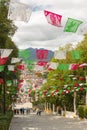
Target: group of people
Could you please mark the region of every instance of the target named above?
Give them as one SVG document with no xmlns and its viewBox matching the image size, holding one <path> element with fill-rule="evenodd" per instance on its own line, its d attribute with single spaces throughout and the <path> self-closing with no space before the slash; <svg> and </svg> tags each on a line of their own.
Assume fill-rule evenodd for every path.
<svg viewBox="0 0 87 130">
<path fill-rule="evenodd" d="M 25 108 L 23 107 L 19 109 L 14 109 L 14 114 L 24 114 L 22 115 L 26 114 L 30 114 L 30 108 Z"/>
</svg>

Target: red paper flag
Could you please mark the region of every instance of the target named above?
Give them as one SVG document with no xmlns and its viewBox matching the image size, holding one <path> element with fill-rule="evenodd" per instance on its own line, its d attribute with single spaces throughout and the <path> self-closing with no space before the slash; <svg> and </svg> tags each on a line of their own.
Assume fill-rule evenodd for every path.
<svg viewBox="0 0 87 130">
<path fill-rule="evenodd" d="M 7 57 L 5 58 L 1 58 L 0 56 L 0 65 L 2 65 L 6 64 L 6 63 L 8 59 Z"/>
<path fill-rule="evenodd" d="M 43 61 L 39 61 L 37 64 L 37 65 L 42 66 L 46 66 L 47 62 Z"/>
<path fill-rule="evenodd" d="M 19 65 L 18 68 L 20 70 L 24 70 L 24 65 Z"/>
<path fill-rule="evenodd" d="M 48 57 L 48 50 L 36 50 L 36 55 L 38 59 L 47 59 Z"/>
</svg>

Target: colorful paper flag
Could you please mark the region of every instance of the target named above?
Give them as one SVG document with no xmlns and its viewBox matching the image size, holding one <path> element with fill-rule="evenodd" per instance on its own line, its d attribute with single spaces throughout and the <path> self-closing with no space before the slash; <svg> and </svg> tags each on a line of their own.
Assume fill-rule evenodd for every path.
<svg viewBox="0 0 87 130">
<path fill-rule="evenodd" d="M 6 64 L 6 63 L 8 59 L 8 57 L 4 58 L 0 58 L 0 65 L 2 65 Z"/>
<path fill-rule="evenodd" d="M 21 58 L 15 58 L 15 57 L 11 59 L 11 63 L 16 63 L 21 61 Z"/>
<path fill-rule="evenodd" d="M 36 55 L 38 59 L 47 59 L 48 57 L 48 50 L 36 50 Z"/>
<path fill-rule="evenodd" d="M 0 49 L 0 52 L 1 58 L 5 58 L 9 56 L 13 50 L 14 49 Z"/>
<path fill-rule="evenodd" d="M 24 70 L 24 66 L 25 65 L 22 64 L 18 65 L 17 69 L 18 68 L 20 70 Z"/>
<path fill-rule="evenodd" d="M 82 51 L 80 50 L 72 50 L 71 52 L 73 60 L 74 59 L 80 59 L 81 57 L 81 55 Z"/>
<path fill-rule="evenodd" d="M 57 69 L 58 65 L 58 63 L 52 62 L 50 62 L 48 69 L 49 70 L 53 70 Z"/>
<path fill-rule="evenodd" d="M 75 64 L 70 64 L 69 66 L 69 70 L 77 70 L 79 66 L 79 64 L 77 64 L 73 63 Z"/>
<path fill-rule="evenodd" d="M 80 64 L 79 67 L 82 68 L 86 66 L 87 66 L 87 63 L 82 63 L 84 64 Z"/>
<path fill-rule="evenodd" d="M 0 78 L 0 84 L 4 84 L 4 79 Z"/>
<path fill-rule="evenodd" d="M 43 61 L 39 61 L 38 60 L 37 65 L 42 66 L 46 66 L 47 64 L 47 62 Z"/>
<path fill-rule="evenodd" d="M 61 22 L 62 16 L 58 14 L 56 14 L 52 12 L 44 10 L 44 14 L 48 22 L 49 23 L 55 26 L 60 27 L 61 27 Z"/>
<path fill-rule="evenodd" d="M 74 32 L 75 33 L 80 25 L 80 24 L 84 23 L 81 21 L 76 19 L 68 18 L 68 19 L 65 26 L 64 31 L 65 32 Z"/>
<path fill-rule="evenodd" d="M 35 65 L 30 64 L 32 65 L 28 65 L 28 69 L 31 70 L 33 70 L 34 66 Z"/>
<path fill-rule="evenodd" d="M 8 59 L 8 57 L 12 51 L 14 49 L 0 49 L 0 65 L 2 65 L 6 63 Z"/>
<path fill-rule="evenodd" d="M 10 71 L 14 71 L 14 65 L 8 65 L 8 70 Z"/>
<path fill-rule="evenodd" d="M 54 58 L 57 59 L 66 59 L 66 51 L 55 51 L 54 54 Z"/>
<path fill-rule="evenodd" d="M 43 71 L 44 67 L 43 69 L 43 66 L 35 65 L 34 70 L 37 71 Z"/>
<path fill-rule="evenodd" d="M 12 2 L 10 2 L 9 7 L 8 15 L 8 19 L 20 21 L 28 22 L 30 18 L 32 11 L 32 9 L 29 5 L 22 3 L 14 1 Z"/>
<path fill-rule="evenodd" d="M 4 65 L 0 65 L 0 71 L 1 73 L 4 69 Z"/>
<path fill-rule="evenodd" d="M 19 57 L 24 58 L 28 58 L 30 55 L 30 50 L 20 50 L 19 53 Z"/>
<path fill-rule="evenodd" d="M 6 81 L 7 86 L 11 86 L 12 85 L 12 81 L 11 80 L 7 80 L 9 81 Z"/>
<path fill-rule="evenodd" d="M 65 70 L 65 71 L 69 69 L 69 64 L 59 64 L 58 67 L 59 70 Z"/>
</svg>

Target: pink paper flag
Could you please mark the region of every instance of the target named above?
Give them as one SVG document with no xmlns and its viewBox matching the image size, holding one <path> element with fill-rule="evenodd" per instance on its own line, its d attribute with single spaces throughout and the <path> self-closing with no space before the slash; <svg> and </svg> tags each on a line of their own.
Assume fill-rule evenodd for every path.
<svg viewBox="0 0 87 130">
<path fill-rule="evenodd" d="M 44 14 L 48 22 L 49 23 L 55 26 L 60 27 L 61 27 L 61 20 L 62 16 L 58 14 L 57 14 L 44 10 Z"/>
<path fill-rule="evenodd" d="M 48 57 L 48 50 L 36 50 L 36 55 L 38 59 L 47 59 Z"/>
<path fill-rule="evenodd" d="M 38 61 L 37 65 L 38 64 L 40 66 L 46 66 L 47 62 L 43 61 Z"/>
</svg>

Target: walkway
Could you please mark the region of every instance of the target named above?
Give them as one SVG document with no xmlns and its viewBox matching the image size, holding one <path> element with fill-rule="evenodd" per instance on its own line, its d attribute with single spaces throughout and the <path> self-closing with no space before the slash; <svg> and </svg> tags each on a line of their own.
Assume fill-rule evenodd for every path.
<svg viewBox="0 0 87 130">
<path fill-rule="evenodd" d="M 15 115 L 13 119 L 12 120 L 10 128 L 10 130 L 87 130 L 87 120 L 86 120 L 80 121 L 82 120 L 77 119 L 62 117 L 54 115 L 48 115 L 42 114 L 41 116 L 34 114 L 31 114 L 27 115 Z"/>
</svg>

